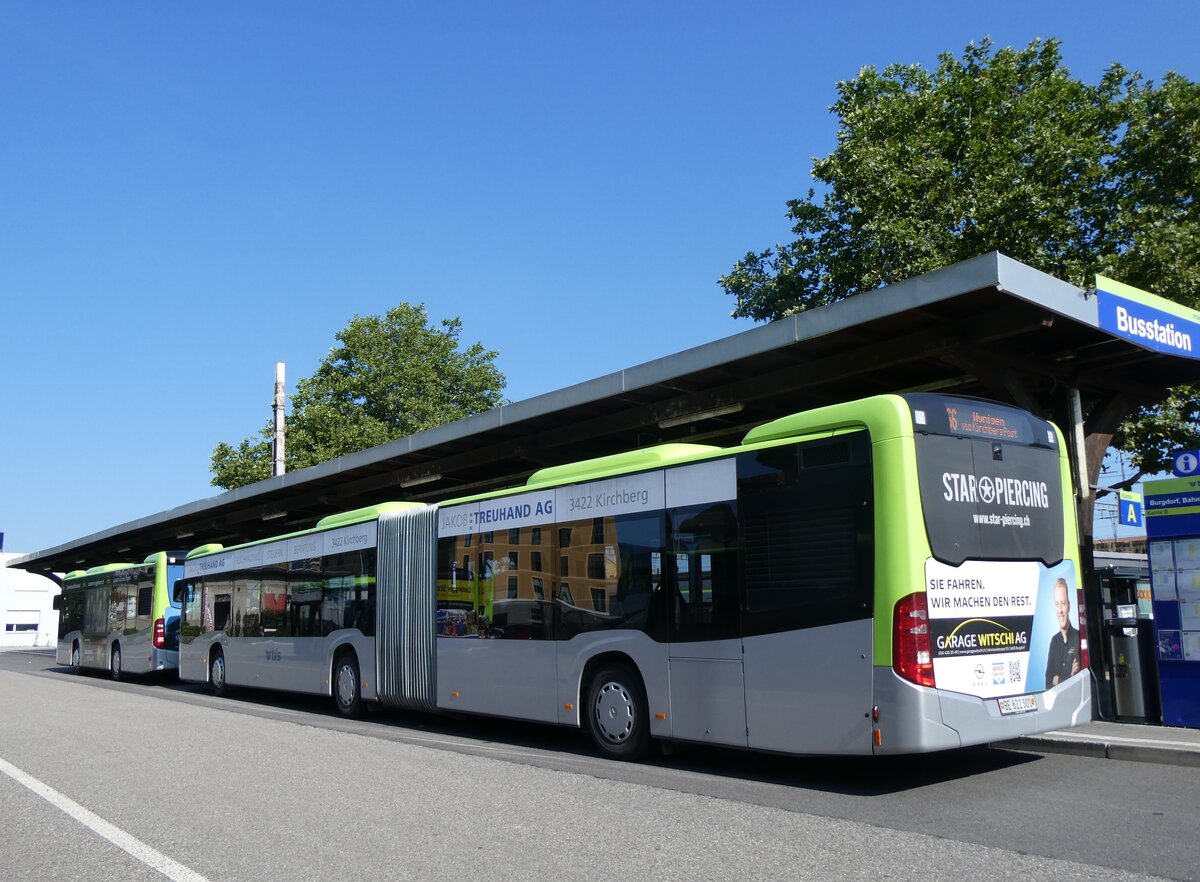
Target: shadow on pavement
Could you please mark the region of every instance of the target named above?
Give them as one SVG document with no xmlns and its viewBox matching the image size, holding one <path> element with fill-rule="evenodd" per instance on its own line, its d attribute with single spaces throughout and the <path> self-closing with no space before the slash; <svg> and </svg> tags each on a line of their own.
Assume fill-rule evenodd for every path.
<svg viewBox="0 0 1200 882">
<path fill-rule="evenodd" d="M 668 745 L 665 754 L 646 761 L 647 766 L 855 796 L 874 796 L 905 791 L 984 774 L 1039 761 L 1039 755 L 986 747 L 908 756 L 794 757 L 696 745 Z M 463 749 L 470 750 L 470 741 L 560 755 L 563 759 L 585 757 L 604 763 L 595 753 L 586 735 L 579 730 L 527 722 L 454 714 L 429 714 L 385 708 L 370 709 L 361 719 L 369 724 L 366 730 L 338 715 L 329 697 L 301 695 L 238 686 L 221 700 L 229 709 L 265 717 L 278 710 L 313 715 L 312 725 L 323 725 L 322 718 L 355 727 L 359 734 L 388 738 L 411 732 L 452 739 L 464 739 Z M 212 697 L 206 685 L 181 682 L 172 673 L 144 677 L 128 676 L 120 685 L 160 692 L 186 701 L 191 696 Z M 80 678 L 99 686 L 116 687 L 103 671 L 85 672 Z M 45 673 L 75 678 L 69 667 L 47 666 Z"/>
</svg>

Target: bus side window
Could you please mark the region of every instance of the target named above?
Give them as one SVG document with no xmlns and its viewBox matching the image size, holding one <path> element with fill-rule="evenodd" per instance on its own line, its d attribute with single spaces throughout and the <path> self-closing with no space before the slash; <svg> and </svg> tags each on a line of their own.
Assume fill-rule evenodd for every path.
<svg viewBox="0 0 1200 882">
<path fill-rule="evenodd" d="M 175 581 L 172 590 L 172 601 L 181 609 L 178 620 L 179 638 L 182 643 L 188 644 L 203 631 L 202 622 L 201 583 L 199 579 L 180 579 Z M 171 631 L 170 624 L 167 632 Z"/>
<path fill-rule="evenodd" d="M 683 642 L 734 638 L 741 634 L 739 591 L 740 582 L 738 521 L 735 502 L 720 502 L 675 509 L 671 513 L 671 536 L 675 591 L 671 594 L 670 642 Z"/>
<path fill-rule="evenodd" d="M 198 625 L 199 618 L 195 605 L 195 598 L 198 593 L 196 586 L 191 580 L 181 580 L 175 582 L 172 591 L 172 602 L 181 606 L 181 620 Z"/>
<path fill-rule="evenodd" d="M 742 454 L 738 456 L 742 567 L 744 586 L 745 635 L 750 636 L 870 618 L 872 612 L 874 528 L 870 438 L 862 432 Z"/>
<path fill-rule="evenodd" d="M 232 607 L 232 598 L 230 593 L 219 594 L 214 596 L 213 613 L 213 631 L 225 631 L 229 626 Z"/>
</svg>

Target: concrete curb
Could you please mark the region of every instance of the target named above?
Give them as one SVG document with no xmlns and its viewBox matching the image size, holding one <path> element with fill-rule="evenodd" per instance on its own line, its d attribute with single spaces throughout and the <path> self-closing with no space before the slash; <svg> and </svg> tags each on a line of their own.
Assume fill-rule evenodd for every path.
<svg viewBox="0 0 1200 882">
<path fill-rule="evenodd" d="M 1032 752 L 1048 752 L 1129 761 L 1195 767 L 1200 767 L 1200 747 L 1188 745 L 1175 745 L 1134 740 L 1109 740 L 1092 737 L 1074 737 L 1058 734 L 1043 736 L 1029 736 L 990 745 L 998 748 Z"/>
</svg>

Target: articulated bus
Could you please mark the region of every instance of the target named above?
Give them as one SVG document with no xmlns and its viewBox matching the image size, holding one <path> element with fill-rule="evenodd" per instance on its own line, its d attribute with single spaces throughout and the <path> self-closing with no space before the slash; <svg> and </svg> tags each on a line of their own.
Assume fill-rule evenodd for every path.
<svg viewBox="0 0 1200 882">
<path fill-rule="evenodd" d="M 1063 438 L 1053 425 L 1009 406 L 935 394 L 883 395 L 786 417 L 753 429 L 736 448 L 671 444 L 540 470 L 522 487 L 433 505 L 398 502 L 332 516 L 306 531 L 236 547 L 202 546 L 185 560 L 180 676 L 223 692 L 232 684 L 333 696 L 338 711 L 354 715 L 366 701 L 401 708 L 483 714 L 584 728 L 603 754 L 626 759 L 645 755 L 656 740 L 705 743 L 792 754 L 880 754 L 936 751 L 1072 726 L 1091 719 L 1074 508 Z M 1065 649 L 1078 657 L 1059 675 L 1046 669 Z"/>
<path fill-rule="evenodd" d="M 109 671 L 114 680 L 126 673 L 143 674 L 158 671 L 175 671 L 178 666 L 179 605 L 172 600 L 172 586 L 183 574 L 183 554 L 179 552 L 158 552 L 148 556 L 142 564 L 116 563 L 68 573 L 64 578 L 62 593 L 55 598 L 55 608 L 60 610 L 60 626 L 56 653 L 58 664 L 68 664 L 76 672 L 89 668 Z"/>
</svg>

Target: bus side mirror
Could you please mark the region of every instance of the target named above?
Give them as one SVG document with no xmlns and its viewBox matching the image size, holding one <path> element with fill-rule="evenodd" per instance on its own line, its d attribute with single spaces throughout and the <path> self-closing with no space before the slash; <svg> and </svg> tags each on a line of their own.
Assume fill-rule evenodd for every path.
<svg viewBox="0 0 1200 882">
<path fill-rule="evenodd" d="M 52 600 L 52 608 L 57 611 L 61 611 L 63 608 L 64 597 L 61 593 L 54 596 Z"/>
<path fill-rule="evenodd" d="M 172 590 L 172 599 L 174 603 L 180 603 L 187 599 L 187 583 L 183 580 L 179 580 L 174 583 Z"/>
</svg>

